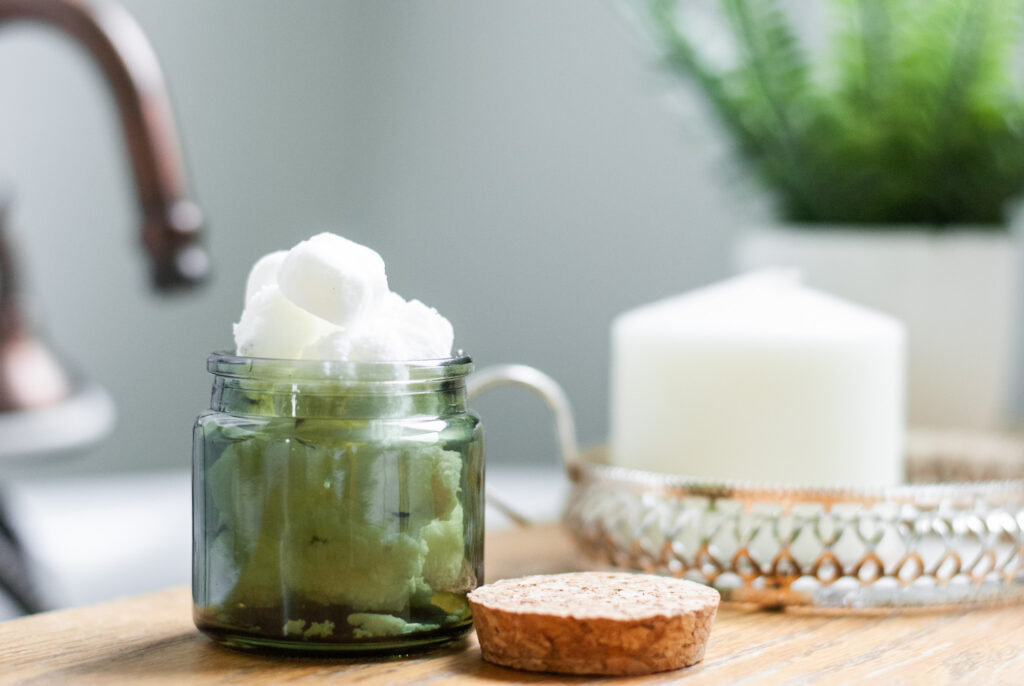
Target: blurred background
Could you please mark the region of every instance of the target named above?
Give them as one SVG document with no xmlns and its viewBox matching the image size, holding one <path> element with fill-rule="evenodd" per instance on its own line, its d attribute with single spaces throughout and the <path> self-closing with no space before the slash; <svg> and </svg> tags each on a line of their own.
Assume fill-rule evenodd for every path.
<svg viewBox="0 0 1024 686">
<path fill-rule="evenodd" d="M 208 400 L 207 353 L 232 346 L 231 325 L 240 315 L 245 276 L 256 257 L 329 229 L 376 248 L 386 260 L 393 290 L 433 305 L 453 321 L 459 345 L 481 365 L 512 361 L 535 365 L 555 376 L 575 399 L 583 441 L 600 442 L 605 434 L 609 321 L 626 308 L 708 281 L 725 273 L 727 230 L 736 215 L 735 196 L 713 172 L 719 146 L 707 131 L 686 127 L 665 103 L 652 54 L 610 5 L 583 1 L 484 7 L 464 2 L 255 1 L 242 4 L 129 0 L 123 3 L 147 32 L 166 71 L 195 196 L 208 217 L 207 244 L 214 262 L 214 277 L 204 288 L 172 298 L 153 294 L 136 234 L 137 212 L 115 110 L 94 66 L 63 36 L 33 25 L 5 27 L 0 48 L 0 87 L 5 95 L 0 140 L 0 180 L 12 196 L 13 224 L 28 283 L 49 338 L 115 395 L 120 415 L 114 435 L 86 459 L 66 463 L 65 468 L 116 471 L 188 467 L 190 422 Z M 544 413 L 506 419 L 514 398 L 495 398 L 490 424 L 495 462 L 550 462 L 553 447 L 535 426 L 546 425 Z M 496 443 L 506 431 L 515 441 Z"/>
<path fill-rule="evenodd" d="M 189 582 L 191 426 L 209 400 L 208 353 L 232 347 L 231 325 L 241 314 L 245 278 L 255 259 L 327 229 L 372 247 L 385 258 L 392 290 L 435 307 L 453 322 L 458 346 L 482 366 L 515 361 L 543 369 L 563 385 L 575 409 L 580 443 L 603 444 L 609 435 L 609 326 L 625 310 L 723 278 L 737 267 L 796 262 L 812 284 L 899 316 L 910 328 L 910 422 L 990 432 L 1006 430 L 1011 391 L 1019 398 L 1019 254 L 1009 202 L 1024 186 L 1024 84 L 1007 76 L 1020 61 L 1021 12 L 1010 1 L 914 0 L 860 3 L 867 13 L 822 32 L 828 7 L 852 13 L 853 3 L 800 0 L 729 3 L 666 0 L 476 3 L 465 0 L 250 0 L 243 2 L 121 0 L 149 38 L 165 71 L 194 197 L 205 213 L 213 276 L 202 288 L 172 296 L 154 293 L 138 236 L 138 209 L 114 103 L 91 58 L 59 33 L 31 24 L 4 25 L 0 34 L 0 195 L 9 202 L 9 229 L 38 326 L 61 353 L 111 392 L 118 421 L 109 437 L 89 450 L 19 459 L 0 456 L 0 495 L 48 607 L 75 605 Z M 474 403 L 486 424 L 489 482 L 523 512 L 553 518 L 565 488 L 551 419 L 540 401 L 522 391 L 501 391 Z M 624 8 L 655 8 L 654 20 L 633 22 Z M 775 232 L 775 218 L 813 231 Z M 821 230 L 857 224 L 857 232 Z"/>
<path fill-rule="evenodd" d="M 435 306 L 455 324 L 456 342 L 482 366 L 502 362 L 534 364 L 560 381 L 574 402 L 582 443 L 603 443 L 607 433 L 608 340 L 611 317 L 627 308 L 716 279 L 727 272 L 729 230 L 757 213 L 738 204 L 724 172 L 726 143 L 703 126 L 698 102 L 674 91 L 670 102 L 654 55 L 612 5 L 584 0 L 500 3 L 327 0 L 226 2 L 123 0 L 155 46 L 169 85 L 195 197 L 206 214 L 214 277 L 201 289 L 169 297 L 153 293 L 137 235 L 137 210 L 115 108 L 96 67 L 80 48 L 52 30 L 30 24 L 5 26 L 0 34 L 0 183 L 11 200 L 12 235 L 40 324 L 56 347 L 112 393 L 119 415 L 113 434 L 87 453 L 4 467 L 8 507 L 58 604 L 77 603 L 188 581 L 188 485 L 192 421 L 209 401 L 208 352 L 232 346 L 231 325 L 241 312 L 244 279 L 254 259 L 328 229 L 378 249 L 386 261 L 393 290 Z M 503 467 L 537 466 L 558 480 L 554 429 L 541 402 L 519 390 L 482 397 L 476 408 L 486 419 L 491 480 L 499 484 Z M 514 495 L 531 482 L 513 469 L 505 479 Z"/>
</svg>

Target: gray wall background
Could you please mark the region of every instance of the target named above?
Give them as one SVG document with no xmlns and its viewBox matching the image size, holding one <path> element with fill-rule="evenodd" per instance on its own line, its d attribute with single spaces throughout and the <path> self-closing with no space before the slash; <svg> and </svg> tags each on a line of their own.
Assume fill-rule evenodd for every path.
<svg viewBox="0 0 1024 686">
<path fill-rule="evenodd" d="M 230 346 L 247 270 L 257 257 L 329 228 L 373 247 L 385 257 L 393 289 L 432 304 L 453 321 L 458 345 L 483 365 L 512 361 L 535 365 L 561 381 L 575 405 L 582 442 L 601 443 L 607 434 L 608 336 L 611 319 L 621 310 L 719 278 L 727 272 L 729 229 L 758 215 L 748 192 L 737 189 L 723 143 L 695 100 L 657 72 L 653 56 L 621 15 L 606 3 L 584 0 L 483 3 L 466 0 L 309 0 L 295 1 L 123 0 L 154 43 L 170 85 L 196 197 L 207 213 L 216 277 L 201 291 L 168 299 L 152 293 L 136 234 L 137 215 L 113 107 L 93 65 L 65 39 L 43 28 L 13 25 L 0 32 L 0 183 L 13 190 L 18 243 L 43 324 L 57 345 L 112 392 L 119 406 L 119 425 L 105 444 L 61 468 L 101 471 L 187 467 L 191 422 L 208 401 L 210 381 L 203 365 L 209 351 Z M 488 426 L 490 459 L 504 463 L 549 463 L 555 460 L 554 432 L 540 402 L 517 390 L 476 403 Z"/>
</svg>

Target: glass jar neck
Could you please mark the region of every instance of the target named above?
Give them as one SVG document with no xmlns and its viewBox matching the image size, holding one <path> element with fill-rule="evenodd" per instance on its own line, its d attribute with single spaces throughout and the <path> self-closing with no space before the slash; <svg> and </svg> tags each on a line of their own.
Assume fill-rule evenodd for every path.
<svg viewBox="0 0 1024 686">
<path fill-rule="evenodd" d="M 211 410 L 233 414 L 299 418 L 366 419 L 420 416 L 443 416 L 465 411 L 466 393 L 465 380 L 473 366 L 469 357 L 460 357 L 441 360 L 377 363 L 333 361 L 283 360 L 240 357 L 225 353 L 215 353 L 209 357 L 207 367 L 214 379 L 211 401 Z"/>
</svg>

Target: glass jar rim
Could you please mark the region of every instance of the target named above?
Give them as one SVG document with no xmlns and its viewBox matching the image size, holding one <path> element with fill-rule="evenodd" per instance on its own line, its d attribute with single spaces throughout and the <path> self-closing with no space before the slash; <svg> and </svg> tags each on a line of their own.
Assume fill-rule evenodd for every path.
<svg viewBox="0 0 1024 686">
<path fill-rule="evenodd" d="M 332 360 L 300 360 L 241 356 L 229 351 L 215 351 L 207 358 L 207 370 L 215 376 L 242 379 L 260 379 L 295 382 L 304 381 L 424 381 L 448 378 L 459 378 L 468 375 L 473 369 L 472 359 L 461 351 L 453 357 L 435 359 L 369 362 Z"/>
</svg>

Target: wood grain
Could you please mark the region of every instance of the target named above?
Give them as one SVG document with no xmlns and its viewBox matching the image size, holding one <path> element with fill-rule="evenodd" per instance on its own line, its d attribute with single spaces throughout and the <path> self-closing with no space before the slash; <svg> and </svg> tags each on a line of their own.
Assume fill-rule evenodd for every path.
<svg viewBox="0 0 1024 686">
<path fill-rule="evenodd" d="M 260 657 L 222 649 L 193 629 L 189 594 L 186 589 L 177 589 L 92 607 L 54 612 L 0 623 L 0 684 L 265 684 L 314 683 L 377 684 L 429 683 L 439 685 L 512 683 L 545 684 L 626 680 L 557 676 L 516 671 L 483 663 L 474 635 L 451 649 L 403 660 L 370 660 Z M 683 670 L 629 680 L 662 684 L 684 679 L 686 684 L 919 684 L 1024 684 L 1024 608 L 1019 606 L 969 611 L 841 614 L 804 611 L 768 613 L 727 606 L 719 611 L 704 662 Z M 575 560 L 568 537 L 555 526 L 497 534 L 486 541 L 489 578 L 571 570 Z"/>
</svg>

